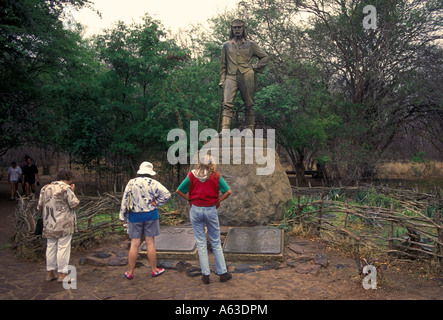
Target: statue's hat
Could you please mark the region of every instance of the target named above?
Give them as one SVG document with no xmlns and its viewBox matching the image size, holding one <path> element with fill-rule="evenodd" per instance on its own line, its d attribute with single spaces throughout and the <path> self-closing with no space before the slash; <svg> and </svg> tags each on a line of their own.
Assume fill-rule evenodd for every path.
<svg viewBox="0 0 443 320">
<path fill-rule="evenodd" d="M 232 27 L 237 26 L 245 26 L 245 22 L 242 20 L 238 19 L 234 19 L 231 23 L 231 25 Z"/>
</svg>

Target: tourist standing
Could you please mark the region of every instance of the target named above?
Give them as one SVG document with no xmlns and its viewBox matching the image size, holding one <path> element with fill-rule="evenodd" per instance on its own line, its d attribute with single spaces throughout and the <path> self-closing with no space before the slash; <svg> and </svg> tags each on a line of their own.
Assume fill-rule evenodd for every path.
<svg viewBox="0 0 443 320">
<path fill-rule="evenodd" d="M 220 229 L 217 208 L 221 202 L 230 196 L 231 191 L 221 175 L 216 169 L 215 160 L 212 156 L 206 155 L 203 160 L 199 163 L 197 169 L 191 171 L 180 185 L 176 192 L 191 204 L 190 217 L 196 241 L 202 273 L 202 281 L 206 284 L 210 283 L 209 275 L 210 275 L 205 227 L 206 226 L 214 255 L 216 264 L 217 273 L 220 277 L 221 282 L 228 281 L 233 276 L 227 270 L 220 239 Z M 219 198 L 219 192 L 223 194 Z"/>
<path fill-rule="evenodd" d="M 169 191 L 159 182 L 151 178 L 157 173 L 153 170 L 153 165 L 149 162 L 143 162 L 140 166 L 136 178 L 130 180 L 127 185 L 123 194 L 120 212 L 120 219 L 123 223 L 128 222 L 129 234 L 131 241 L 131 245 L 128 256 L 128 264 L 129 270 L 124 273 L 127 280 L 133 279 L 133 276 L 142 236 L 144 235 L 147 248 L 147 255 L 151 268 L 151 275 L 155 277 L 164 273 L 164 269 L 157 267 L 155 243 L 155 237 L 160 234 L 159 214 L 157 208 L 163 205 L 170 199 L 171 195 Z"/>
<path fill-rule="evenodd" d="M 11 191 L 11 196 L 10 200 L 14 200 L 17 196 L 19 179 L 21 178 L 22 172 L 21 167 L 17 166 L 16 162 L 12 162 L 11 165 L 12 166 L 8 168 L 8 182 L 10 183 Z"/>
<path fill-rule="evenodd" d="M 62 282 L 68 273 L 63 273 L 64 268 L 69 265 L 72 235 L 76 230 L 76 215 L 74 209 L 77 208 L 80 202 L 74 193 L 75 186 L 72 182 L 74 177 L 72 171 L 68 169 L 62 169 L 57 176 L 57 180 L 43 187 L 40 193 L 37 209 L 42 211 L 43 225 L 42 237 L 47 239 L 46 259 L 47 271 L 47 281 L 55 280 L 57 278 L 55 273 L 57 269 L 58 275 L 58 282 Z"/>
<path fill-rule="evenodd" d="M 23 184 L 25 185 L 26 191 L 26 195 L 27 197 L 31 196 L 31 192 L 34 196 L 35 194 L 35 183 L 39 184 L 39 180 L 38 169 L 36 165 L 32 163 L 32 159 L 28 156 L 25 157 L 27 163 L 23 166 L 22 170 L 23 176 Z"/>
</svg>

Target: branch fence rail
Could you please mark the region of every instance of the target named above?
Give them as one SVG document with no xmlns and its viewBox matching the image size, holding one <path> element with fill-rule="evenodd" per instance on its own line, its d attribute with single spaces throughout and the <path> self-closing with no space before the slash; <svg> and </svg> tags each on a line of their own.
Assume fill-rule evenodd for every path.
<svg viewBox="0 0 443 320">
<path fill-rule="evenodd" d="M 443 233 L 442 212 L 443 204 L 439 192 L 428 194 L 396 189 L 367 187 L 345 188 L 293 188 L 294 199 L 283 220 L 270 224 L 277 227 L 289 229 L 299 225 L 327 241 L 340 245 L 340 241 L 352 241 L 352 246 L 376 248 L 396 257 L 434 261 L 438 262 L 440 269 L 443 265 Z M 95 197 L 87 196 L 79 196 L 82 205 L 76 210 L 78 231 L 73 234 L 73 245 L 78 245 L 88 240 L 95 239 L 124 231 L 118 218 L 122 193 L 106 193 Z M 43 253 L 44 245 L 41 236 L 34 235 L 36 221 L 40 214 L 36 209 L 37 200 L 27 200 L 21 199 L 15 211 L 15 234 L 13 239 L 16 249 L 25 256 L 38 251 Z M 372 203 L 367 199 L 371 193 L 379 196 L 379 204 Z M 162 211 L 165 216 L 169 215 L 174 218 L 180 218 L 179 210 L 170 212 Z M 364 198 L 362 203 L 355 201 L 357 197 Z"/>
<path fill-rule="evenodd" d="M 387 188 L 360 187 L 356 188 L 293 188 L 294 200 L 286 215 L 285 219 L 274 224 L 288 228 L 301 224 L 303 228 L 329 242 L 339 244 L 344 240 L 351 240 L 355 246 L 375 248 L 395 257 L 437 261 L 441 269 L 443 265 L 443 231 L 442 214 L 443 204 L 439 192 L 432 194 L 420 193 L 408 190 L 399 190 Z M 374 205 L 363 204 L 367 199 L 360 203 L 355 199 L 370 194 L 383 195 L 378 199 L 381 203 Z"/>
</svg>

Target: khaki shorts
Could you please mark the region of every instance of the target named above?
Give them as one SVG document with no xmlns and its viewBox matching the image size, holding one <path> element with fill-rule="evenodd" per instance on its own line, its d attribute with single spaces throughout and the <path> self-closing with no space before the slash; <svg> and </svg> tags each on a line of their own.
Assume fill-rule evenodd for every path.
<svg viewBox="0 0 443 320">
<path fill-rule="evenodd" d="M 143 235 L 146 237 L 152 237 L 160 235 L 160 230 L 159 219 L 155 219 L 155 220 L 146 221 L 142 222 L 130 222 L 128 223 L 129 231 L 129 238 L 132 239 L 138 239 L 142 237 Z"/>
</svg>

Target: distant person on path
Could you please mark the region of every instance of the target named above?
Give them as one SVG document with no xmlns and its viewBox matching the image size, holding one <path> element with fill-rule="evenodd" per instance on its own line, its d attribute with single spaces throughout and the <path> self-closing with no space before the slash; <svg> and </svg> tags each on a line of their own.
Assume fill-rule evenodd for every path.
<svg viewBox="0 0 443 320">
<path fill-rule="evenodd" d="M 26 164 L 27 166 L 27 158 L 30 156 L 26 155 L 25 155 L 22 162 L 19 164 L 21 165 L 19 165 L 23 173 L 23 169 Z M 22 186 L 22 195 L 26 195 L 26 187 L 23 181 L 23 174 L 20 180 L 20 182 Z"/>
<path fill-rule="evenodd" d="M 77 230 L 75 209 L 77 208 L 80 202 L 74 193 L 75 186 L 72 182 L 74 177 L 72 171 L 68 169 L 63 169 L 58 173 L 56 181 L 44 186 L 41 190 L 39 199 L 37 209 L 42 211 L 43 225 L 42 237 L 47 239 L 46 259 L 47 273 L 46 281 L 51 281 L 57 279 L 55 273 L 57 269 L 58 275 L 58 282 L 62 282 L 68 273 L 63 273 L 64 267 L 68 266 L 70 258 L 72 234 Z"/>
<path fill-rule="evenodd" d="M 202 281 L 206 284 L 210 284 L 210 270 L 209 266 L 205 225 L 208 233 L 215 259 L 217 272 L 220 277 L 221 282 L 228 281 L 233 276 L 227 270 L 220 239 L 220 229 L 217 209 L 221 202 L 231 195 L 231 191 L 221 175 L 216 169 L 215 160 L 212 156 L 208 155 L 199 163 L 197 168 L 189 172 L 185 180 L 181 183 L 176 192 L 191 204 L 190 217 L 196 241 L 202 273 Z M 219 198 L 219 192 L 223 194 Z"/>
<path fill-rule="evenodd" d="M 165 270 L 157 267 L 155 243 L 155 237 L 160 234 L 159 214 L 157 208 L 163 205 L 170 199 L 171 195 L 169 191 L 159 182 L 151 178 L 157 173 L 153 170 L 153 165 L 149 162 L 143 162 L 140 166 L 136 178 L 130 180 L 126 186 L 122 199 L 120 214 L 120 219 L 123 223 L 128 222 L 129 234 L 131 241 L 131 245 L 128 256 L 128 264 L 129 270 L 125 272 L 125 277 L 129 280 L 133 279 L 134 271 L 141 242 L 141 238 L 144 234 L 147 248 L 147 255 L 151 268 L 151 275 L 154 277 L 161 275 Z"/>
<path fill-rule="evenodd" d="M 17 166 L 16 162 L 12 162 L 11 165 L 12 166 L 8 168 L 8 183 L 10 183 L 11 191 L 11 196 L 10 200 L 14 200 L 17 196 L 19 180 L 21 180 L 22 171 L 20 167 L 18 166 Z"/>
<path fill-rule="evenodd" d="M 35 194 L 35 182 L 36 184 L 36 181 L 39 186 L 39 182 L 38 169 L 36 165 L 32 163 L 32 159 L 28 156 L 26 156 L 26 165 L 24 165 L 22 169 L 23 177 L 23 182 L 26 188 L 26 195 L 28 198 L 31 194 Z"/>
</svg>

